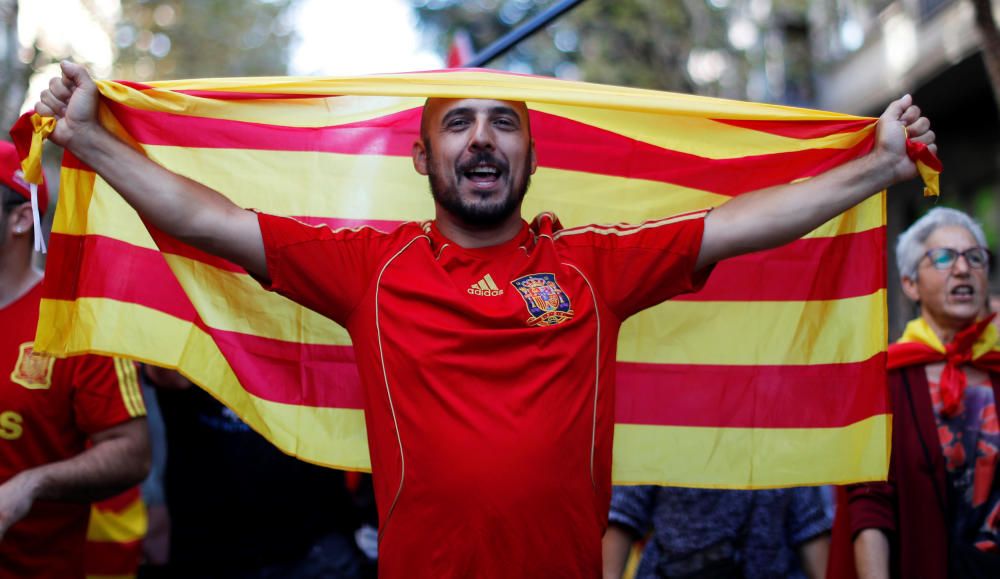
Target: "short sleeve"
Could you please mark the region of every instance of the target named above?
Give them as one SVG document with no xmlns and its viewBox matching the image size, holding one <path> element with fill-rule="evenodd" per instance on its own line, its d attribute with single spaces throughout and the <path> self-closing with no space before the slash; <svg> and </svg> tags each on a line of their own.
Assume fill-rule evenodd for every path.
<svg viewBox="0 0 1000 579">
<path fill-rule="evenodd" d="M 64 360 L 74 366 L 72 371 L 74 410 L 77 424 L 81 431 L 89 435 L 95 434 L 133 418 L 145 416 L 146 411 L 140 388 L 135 363 L 124 359 L 93 355 L 83 355 Z"/>
<path fill-rule="evenodd" d="M 613 486 L 612 497 L 609 514 L 609 522 L 628 528 L 637 536 L 644 535 L 652 526 L 653 504 L 657 487 L 643 485 L 641 486 Z"/>
<path fill-rule="evenodd" d="M 707 267 L 695 272 L 695 267 L 701 247 L 706 211 L 699 211 L 634 225 L 594 226 L 564 230 L 557 237 L 581 263 L 586 264 L 591 282 L 606 304 L 624 320 L 633 314 L 680 294 L 696 291 L 704 285 L 712 268 Z"/>
<path fill-rule="evenodd" d="M 788 533 L 791 545 L 800 545 L 818 536 L 831 530 L 832 522 L 826 512 L 822 490 L 818 487 L 801 487 L 789 489 L 791 496 Z"/>
<path fill-rule="evenodd" d="M 276 292 L 343 325 L 368 288 L 375 266 L 373 260 L 387 235 L 370 228 L 333 230 L 325 225 L 311 226 L 291 218 L 258 213 L 258 217 L 264 244 L 269 280 L 261 283 L 267 289 Z"/>
</svg>

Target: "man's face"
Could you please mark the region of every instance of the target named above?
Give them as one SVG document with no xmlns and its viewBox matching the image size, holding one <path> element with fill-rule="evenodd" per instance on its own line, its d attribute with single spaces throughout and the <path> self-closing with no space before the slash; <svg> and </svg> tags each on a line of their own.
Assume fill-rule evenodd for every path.
<svg viewBox="0 0 1000 579">
<path fill-rule="evenodd" d="M 920 302 L 922 316 L 940 327 L 960 330 L 987 312 L 988 294 L 988 268 L 971 268 L 966 258 L 961 256 L 948 269 L 936 269 L 926 255 L 918 264 L 917 280 L 903 279 L 903 289 L 909 298 Z M 925 243 L 925 251 L 941 248 L 950 248 L 961 252 L 979 245 L 968 230 L 960 226 L 943 226 L 933 231 Z"/>
<path fill-rule="evenodd" d="M 531 139 L 526 105 L 519 102 L 472 99 L 428 99 L 422 124 L 422 141 L 414 144 L 413 151 L 414 166 L 419 173 L 428 175 L 435 202 L 470 227 L 487 228 L 500 224 L 518 210 L 536 166 L 533 143 Z"/>
</svg>

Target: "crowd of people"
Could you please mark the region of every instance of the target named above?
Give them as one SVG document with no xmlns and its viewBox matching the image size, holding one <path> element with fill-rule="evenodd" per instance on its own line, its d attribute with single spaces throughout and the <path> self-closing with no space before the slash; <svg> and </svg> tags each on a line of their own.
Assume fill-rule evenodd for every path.
<svg viewBox="0 0 1000 579">
<path fill-rule="evenodd" d="M 241 266 L 265 286 L 330 318 L 350 331 L 364 386 L 373 478 L 321 469 L 280 454 L 225 407 L 175 372 L 96 354 L 57 360 L 32 351 L 42 277 L 32 266 L 30 193 L 12 147 L 0 148 L 3 203 L 0 218 L 0 358 L 5 376 L 0 418 L 0 577 L 82 577 L 123 533 L 93 528 L 114 518 L 96 514 L 87 533 L 89 503 L 128 494 L 145 478 L 149 534 L 141 574 L 150 577 L 367 577 L 467 577 L 748 577 L 999 577 L 1000 481 L 995 473 L 1000 439 L 996 411 L 1000 350 L 989 302 L 990 255 L 981 227 L 958 210 L 935 208 L 899 237 L 896 256 L 904 292 L 919 307 L 900 342 L 889 347 L 890 399 L 895 421 L 888 481 L 839 488 L 836 507 L 820 488 L 747 491 L 611 486 L 613 364 L 577 364 L 578 353 L 613 362 L 618 328 L 627 316 L 677 295 L 699 289 L 721 259 L 790 242 L 888 186 L 917 176 L 906 139 L 936 150 L 929 122 L 906 95 L 881 115 L 872 152 L 811 179 L 742 195 L 720 207 L 634 226 L 563 228 L 545 214 L 529 226 L 519 212 L 537 163 L 525 103 L 482 99 L 428 99 L 413 152 L 414 169 L 430 180 L 436 219 L 384 233 L 369 229 L 336 231 L 237 207 L 215 191 L 164 169 L 106 131 L 97 120 L 98 89 L 84 68 L 66 62 L 34 109 L 58 120 L 50 138 L 96 171 L 153 226 L 189 244 Z M 532 306 L 518 291 L 471 297 L 460 291 L 486 274 L 502 287 L 543 286 L 558 305 L 558 315 L 525 316 Z M 104 513 L 134 514 L 127 499 Z M 152 455 L 146 406 L 154 413 Z M 637 568 L 627 560 L 641 549 Z"/>
</svg>

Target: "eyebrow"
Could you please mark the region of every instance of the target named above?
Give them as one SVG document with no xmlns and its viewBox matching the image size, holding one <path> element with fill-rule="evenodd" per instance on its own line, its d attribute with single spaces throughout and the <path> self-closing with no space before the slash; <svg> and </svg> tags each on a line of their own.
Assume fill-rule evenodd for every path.
<svg viewBox="0 0 1000 579">
<path fill-rule="evenodd" d="M 511 115 L 518 119 L 519 123 L 522 119 L 521 116 L 516 109 L 508 106 L 501 106 L 490 107 L 489 112 L 492 115 Z M 468 107 L 460 107 L 451 110 L 442 117 L 442 123 L 445 123 L 453 117 L 472 114 L 475 114 L 475 109 Z"/>
</svg>

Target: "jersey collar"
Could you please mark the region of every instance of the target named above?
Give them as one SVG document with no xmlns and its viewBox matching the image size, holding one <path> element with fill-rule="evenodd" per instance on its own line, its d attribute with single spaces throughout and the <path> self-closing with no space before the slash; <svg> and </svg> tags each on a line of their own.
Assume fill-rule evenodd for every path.
<svg viewBox="0 0 1000 579">
<path fill-rule="evenodd" d="M 482 258 L 486 258 L 503 255 L 522 248 L 529 250 L 534 246 L 535 234 L 527 223 L 522 220 L 521 229 L 512 239 L 498 245 L 475 248 L 462 247 L 448 238 L 439 230 L 435 221 L 430 221 L 426 231 L 431 241 L 431 246 L 439 259 L 444 253 L 453 251 Z"/>
</svg>

